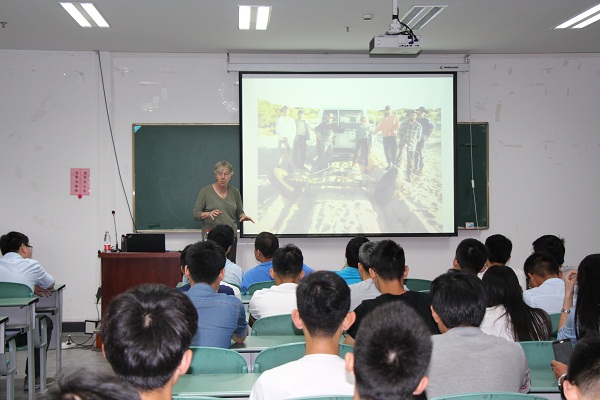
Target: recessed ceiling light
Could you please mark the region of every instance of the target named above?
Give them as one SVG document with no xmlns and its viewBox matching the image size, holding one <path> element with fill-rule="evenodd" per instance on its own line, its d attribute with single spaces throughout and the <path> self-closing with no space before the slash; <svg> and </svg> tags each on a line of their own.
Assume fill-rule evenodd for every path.
<svg viewBox="0 0 600 400">
<path fill-rule="evenodd" d="M 58 2 L 76 21 L 81 27 L 100 27 L 107 28 L 110 26 L 95 7 L 94 3 L 86 3 Z"/>
<path fill-rule="evenodd" d="M 600 3 L 586 11 L 568 20 L 553 29 L 563 29 L 567 28 L 576 29 L 582 28 L 600 19 Z"/>
<path fill-rule="evenodd" d="M 266 30 L 270 20 L 271 6 L 258 6 L 238 5 L 239 15 L 238 28 L 241 30 Z"/>
<path fill-rule="evenodd" d="M 412 29 L 417 30 L 421 29 L 444 10 L 448 5 L 431 5 L 425 6 L 415 5 L 399 20 Z"/>
</svg>

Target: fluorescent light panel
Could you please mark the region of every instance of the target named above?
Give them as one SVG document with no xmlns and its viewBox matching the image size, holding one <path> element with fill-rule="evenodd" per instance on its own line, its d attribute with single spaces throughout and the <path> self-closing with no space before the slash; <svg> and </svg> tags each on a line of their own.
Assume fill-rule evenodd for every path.
<svg viewBox="0 0 600 400">
<path fill-rule="evenodd" d="M 437 5 L 423 6 L 415 5 L 399 20 L 405 24 L 412 29 L 417 30 L 424 28 L 429 22 L 443 11 L 448 5 Z"/>
<path fill-rule="evenodd" d="M 76 21 L 81 27 L 93 27 L 90 21 L 93 21 L 97 27 L 109 28 L 109 25 L 92 3 L 82 3 L 60 2 L 59 3 Z"/>
<path fill-rule="evenodd" d="M 258 6 L 238 5 L 239 15 L 238 28 L 241 30 L 266 30 L 270 19 L 271 6 Z"/>
<path fill-rule="evenodd" d="M 567 28 L 576 29 L 582 28 L 600 19 L 600 11 L 600 3 L 586 11 L 574 17 L 555 27 L 555 29 L 563 29 Z"/>
</svg>

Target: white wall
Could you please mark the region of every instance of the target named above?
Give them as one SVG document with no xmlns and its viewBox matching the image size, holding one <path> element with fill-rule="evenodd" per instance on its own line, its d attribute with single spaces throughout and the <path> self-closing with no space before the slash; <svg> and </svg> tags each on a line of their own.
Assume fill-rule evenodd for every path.
<svg viewBox="0 0 600 400">
<path fill-rule="evenodd" d="M 586 255 L 597 251 L 598 226 L 594 201 L 600 193 L 596 172 L 600 170 L 597 103 L 600 91 L 600 55 L 471 56 L 469 73 L 459 73 L 459 121 L 486 121 L 490 123 L 490 230 L 460 231 L 457 238 L 395 238 L 405 248 L 412 277 L 433 278 L 451 266 L 455 246 L 465 237 L 485 238 L 494 233 L 504 233 L 514 241 L 513 265 L 522 266 L 534 239 L 546 232 L 561 235 L 567 239 L 566 264 L 576 265 Z M 116 210 L 118 234 L 133 230 L 117 170 L 104 106 L 97 54 L 89 52 L 0 51 L 0 108 L 4 127 L 0 132 L 0 211 L 0 231 L 18 230 L 30 235 L 36 257 L 59 282 L 66 283 L 65 321 L 80 321 L 97 317 L 94 295 L 100 282 L 100 263 L 95 254 L 101 246 L 104 229 L 113 232 L 111 210 Z M 227 73 L 226 54 L 137 54 L 103 53 L 101 58 L 117 155 L 128 199 L 132 205 L 132 123 L 237 123 L 237 73 Z M 301 247 L 308 265 L 318 269 L 340 268 L 347 238 L 306 239 L 284 239 Z M 79 200 L 69 195 L 69 169 L 88 166 L 92 171 L 92 195 Z M 395 63 L 399 60 L 373 60 L 360 56 L 287 56 L 287 62 L 364 62 Z M 254 265 L 251 240 L 242 239 L 238 248 L 238 263 L 246 269 Z M 174 233 L 167 236 L 167 248 L 176 250 L 198 239 L 196 234 Z M 406 62 L 462 62 L 462 56 L 422 56 Z M 281 61 L 275 56 L 252 56 L 262 62 Z"/>
</svg>

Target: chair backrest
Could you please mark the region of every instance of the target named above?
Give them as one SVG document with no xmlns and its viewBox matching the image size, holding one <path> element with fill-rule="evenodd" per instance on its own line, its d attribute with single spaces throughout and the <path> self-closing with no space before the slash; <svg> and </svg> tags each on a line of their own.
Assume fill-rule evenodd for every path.
<svg viewBox="0 0 600 400">
<path fill-rule="evenodd" d="M 409 290 L 414 291 L 426 291 L 430 290 L 431 285 L 432 281 L 423 279 L 408 278 L 404 280 L 404 284 L 408 287 Z"/>
<path fill-rule="evenodd" d="M 267 335 L 303 335 L 303 330 L 296 328 L 292 321 L 291 314 L 285 314 L 281 315 L 259 318 L 253 325 L 251 334 L 252 336 Z"/>
<path fill-rule="evenodd" d="M 301 343 L 294 343 L 281 345 L 268 348 L 259 353 L 255 360 L 253 367 L 253 373 L 261 373 L 289 362 L 297 360 L 303 357 L 306 351 L 306 346 L 305 341 Z M 344 358 L 346 353 L 353 352 L 353 346 L 345 344 L 339 344 L 339 357 Z"/>
<path fill-rule="evenodd" d="M 556 338 L 558 331 L 558 326 L 560 318 L 561 313 L 554 313 L 549 315 L 552 325 L 552 331 L 551 336 L 555 338 Z"/>
<path fill-rule="evenodd" d="M 29 286 L 20 283 L 6 282 L 0 282 L 0 298 L 28 298 L 33 297 L 33 293 Z"/>
<path fill-rule="evenodd" d="M 551 369 L 550 363 L 554 358 L 554 353 L 551 341 L 526 341 L 518 343 L 522 346 L 526 357 L 529 369 Z"/>
<path fill-rule="evenodd" d="M 247 293 L 251 295 L 253 294 L 258 290 L 259 290 L 272 287 L 275 283 L 273 279 L 272 281 L 268 281 L 258 282 L 251 284 L 248 288 Z"/>
<path fill-rule="evenodd" d="M 231 373 L 248 373 L 248 368 L 245 359 L 237 352 L 233 350 L 220 348 L 210 347 L 190 346 L 193 353 L 192 361 L 189 369 L 186 373 L 191 375 L 206 374 Z"/>
<path fill-rule="evenodd" d="M 517 393 L 505 392 L 484 392 L 482 393 L 473 393 L 452 395 L 436 397 L 430 400 L 522 400 L 549 400 L 545 397 L 534 395 Z"/>
</svg>

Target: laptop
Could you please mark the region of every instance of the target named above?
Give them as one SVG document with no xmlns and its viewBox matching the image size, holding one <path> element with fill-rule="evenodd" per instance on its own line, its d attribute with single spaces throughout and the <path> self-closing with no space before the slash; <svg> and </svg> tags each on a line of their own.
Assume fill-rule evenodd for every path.
<svg viewBox="0 0 600 400">
<path fill-rule="evenodd" d="M 122 240 L 121 247 L 123 252 L 165 252 L 165 234 L 153 233 L 136 234 L 130 233 L 122 236 Z"/>
</svg>

